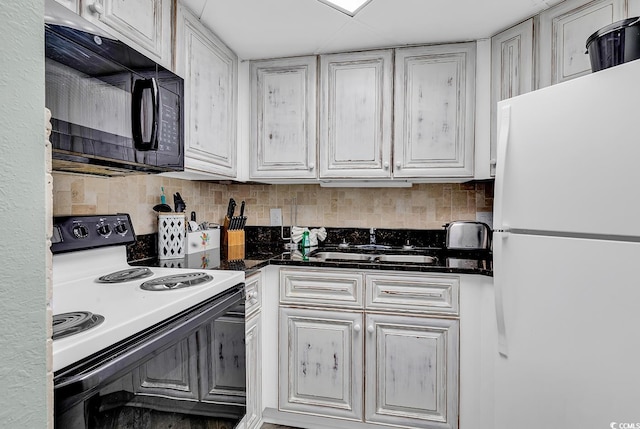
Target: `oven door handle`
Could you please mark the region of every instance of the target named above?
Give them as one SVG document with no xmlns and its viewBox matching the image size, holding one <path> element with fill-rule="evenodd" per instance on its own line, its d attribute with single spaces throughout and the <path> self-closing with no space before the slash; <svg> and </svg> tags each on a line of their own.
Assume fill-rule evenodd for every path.
<svg viewBox="0 0 640 429">
<path fill-rule="evenodd" d="M 108 383 L 124 375 L 147 360 L 155 356 L 180 340 L 185 338 L 200 327 L 211 320 L 224 314 L 244 299 L 244 284 L 242 283 L 228 289 L 215 297 L 200 304 L 196 310 L 183 313 L 175 323 L 161 326 L 155 331 L 151 333 L 146 332 L 141 336 L 118 346 L 121 350 L 112 355 L 112 351 L 106 356 L 100 356 L 82 366 L 82 370 L 76 373 L 73 367 L 69 372 L 75 372 L 66 378 L 63 374 L 54 381 L 56 395 L 60 400 L 55 406 L 65 409 L 89 396 L 95 389 L 104 387 Z"/>
</svg>

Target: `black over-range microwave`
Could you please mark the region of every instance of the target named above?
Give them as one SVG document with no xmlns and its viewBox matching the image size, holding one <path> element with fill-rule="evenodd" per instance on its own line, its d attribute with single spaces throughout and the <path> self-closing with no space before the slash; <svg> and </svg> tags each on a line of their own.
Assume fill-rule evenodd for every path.
<svg viewBox="0 0 640 429">
<path fill-rule="evenodd" d="M 45 23 L 45 56 L 46 92 L 45 103 L 52 113 L 52 134 L 53 170 L 112 176 L 136 172 L 156 173 L 170 171 L 182 171 L 184 166 L 183 98 L 184 80 L 118 40 L 64 25 L 64 20 L 59 24 Z"/>
</svg>

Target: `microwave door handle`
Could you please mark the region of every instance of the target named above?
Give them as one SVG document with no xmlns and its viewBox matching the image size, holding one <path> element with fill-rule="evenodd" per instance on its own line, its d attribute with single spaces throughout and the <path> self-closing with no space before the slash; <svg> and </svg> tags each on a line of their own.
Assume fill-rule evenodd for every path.
<svg viewBox="0 0 640 429">
<path fill-rule="evenodd" d="M 134 146 L 136 150 L 145 151 L 158 150 L 158 124 L 160 99 L 158 86 L 155 78 L 149 79 L 140 79 L 135 81 L 132 94 L 132 131 L 134 142 Z M 142 101 L 145 90 L 150 90 L 153 105 L 152 114 L 151 134 L 149 141 L 144 141 L 141 115 L 142 113 Z"/>
</svg>

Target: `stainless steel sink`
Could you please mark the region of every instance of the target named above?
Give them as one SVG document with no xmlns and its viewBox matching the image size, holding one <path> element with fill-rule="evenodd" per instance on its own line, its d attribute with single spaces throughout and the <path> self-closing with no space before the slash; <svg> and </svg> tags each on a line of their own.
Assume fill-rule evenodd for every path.
<svg viewBox="0 0 640 429">
<path fill-rule="evenodd" d="M 405 263 L 428 264 L 436 263 L 437 258 L 432 256 L 410 254 L 412 255 L 396 254 L 377 254 L 357 253 L 329 251 L 322 251 L 324 252 L 311 253 L 311 257 L 327 261 L 355 261 L 377 263 Z"/>
<path fill-rule="evenodd" d="M 376 260 L 380 262 L 398 262 L 413 263 L 430 264 L 436 262 L 436 258 L 432 256 L 420 255 L 408 255 L 388 254 L 386 255 L 381 255 L 377 256 Z"/>
<path fill-rule="evenodd" d="M 309 255 L 315 258 L 326 260 L 361 261 L 374 261 L 372 260 L 379 255 L 367 254 L 354 253 L 338 252 L 319 252 Z"/>
</svg>

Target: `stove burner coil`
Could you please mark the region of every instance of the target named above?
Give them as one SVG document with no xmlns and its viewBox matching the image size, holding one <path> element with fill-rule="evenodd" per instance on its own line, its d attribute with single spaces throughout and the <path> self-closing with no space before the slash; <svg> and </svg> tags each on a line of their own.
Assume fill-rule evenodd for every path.
<svg viewBox="0 0 640 429">
<path fill-rule="evenodd" d="M 203 272 L 196 272 L 194 273 L 188 273 L 165 276 L 147 281 L 140 285 L 140 289 L 151 291 L 160 291 L 178 289 L 199 285 L 213 280 L 212 276 Z"/>
<path fill-rule="evenodd" d="M 101 276 L 97 280 L 97 282 L 102 283 L 120 283 L 145 278 L 153 275 L 153 272 L 149 268 L 143 267 L 133 267 Z"/>
<path fill-rule="evenodd" d="M 53 316 L 53 330 L 52 339 L 56 340 L 68 336 L 88 330 L 101 324 L 105 320 L 104 316 L 91 313 L 87 311 L 77 311 L 75 312 L 71 312 L 59 314 Z"/>
</svg>

